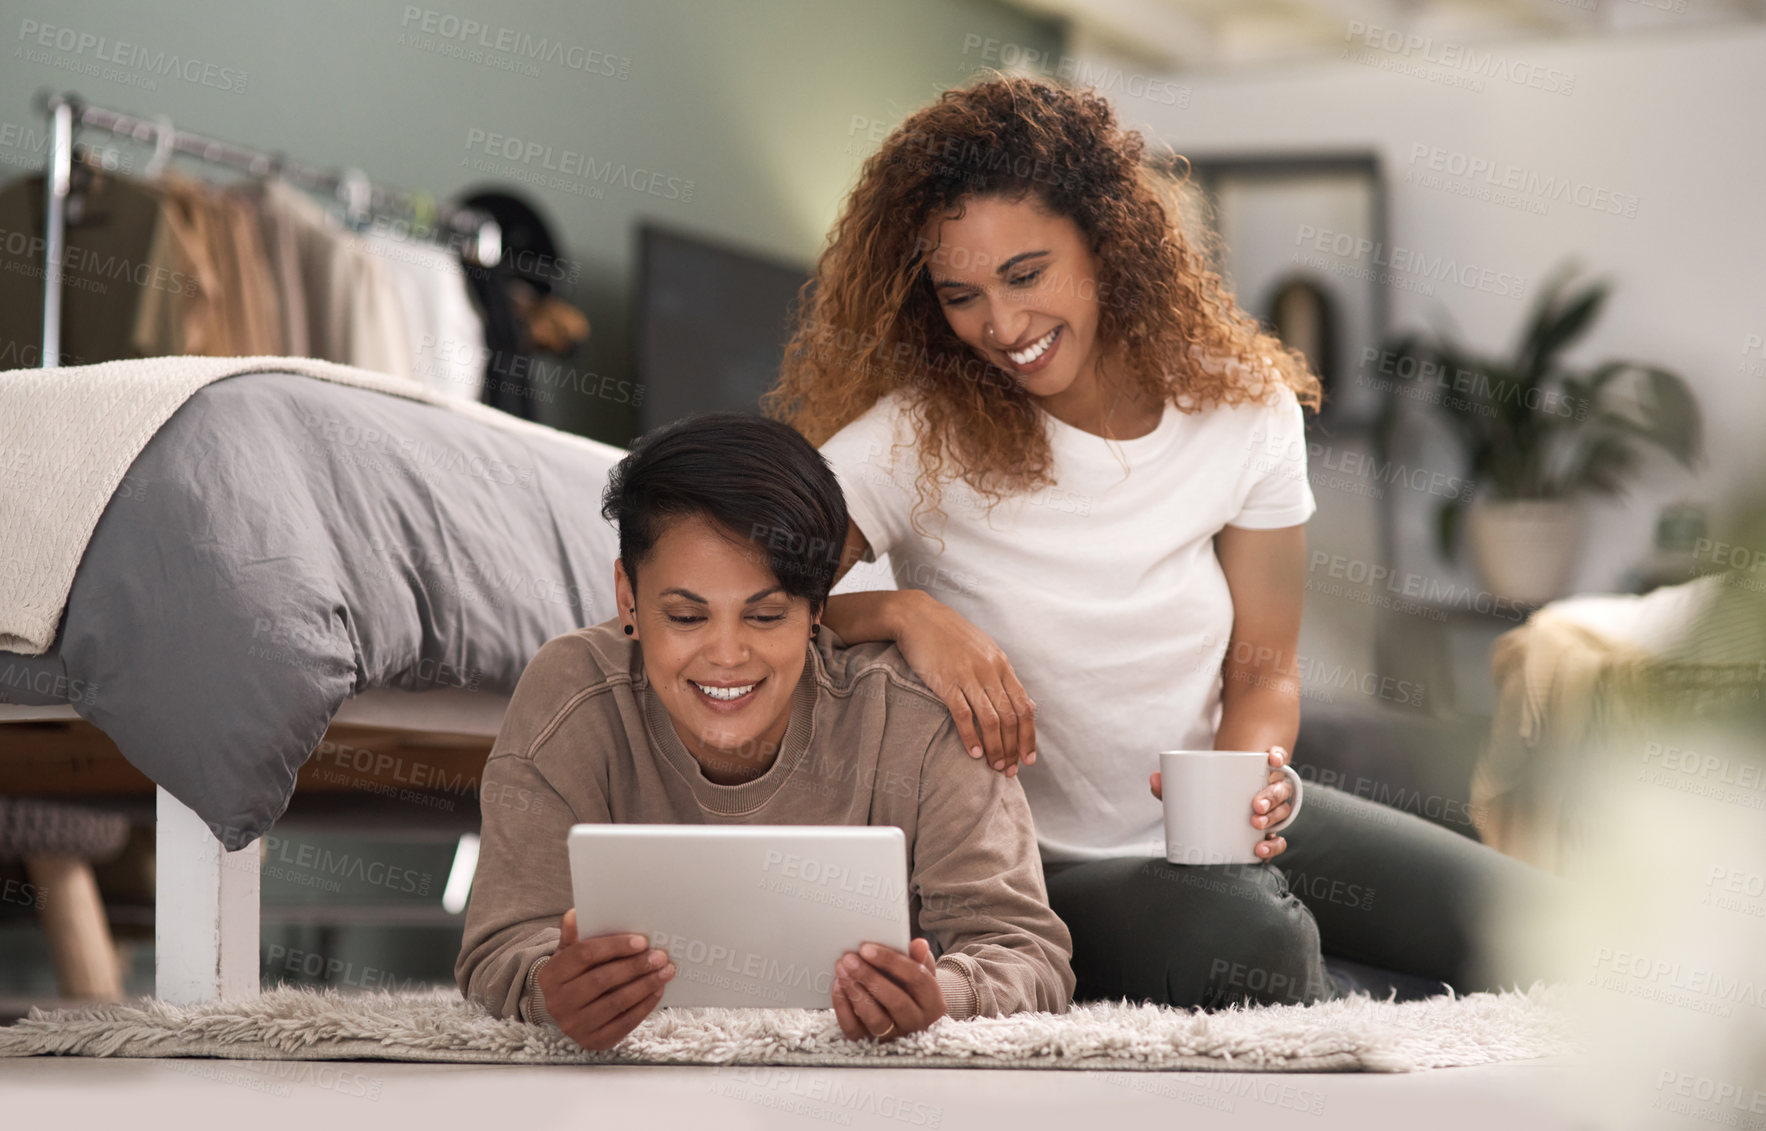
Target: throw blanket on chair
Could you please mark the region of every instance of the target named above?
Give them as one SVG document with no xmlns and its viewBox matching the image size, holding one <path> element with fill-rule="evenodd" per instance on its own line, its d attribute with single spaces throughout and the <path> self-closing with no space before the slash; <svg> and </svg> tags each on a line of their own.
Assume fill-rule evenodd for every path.
<svg viewBox="0 0 1766 1131">
<path fill-rule="evenodd" d="M 1499 850 L 1540 867 L 1560 872 L 1591 840 L 1579 825 L 1575 783 L 1613 769 L 1594 760 L 1615 736 L 1653 733 L 1662 724 L 1735 705 L 1757 693 L 1766 664 L 1766 645 L 1758 617 L 1749 613 L 1749 592 L 1714 575 L 1640 596 L 1585 596 L 1549 603 L 1521 626 L 1500 636 L 1493 649 L 1492 667 L 1499 698 L 1489 741 L 1472 778 L 1472 812 L 1482 840 Z"/>
</svg>

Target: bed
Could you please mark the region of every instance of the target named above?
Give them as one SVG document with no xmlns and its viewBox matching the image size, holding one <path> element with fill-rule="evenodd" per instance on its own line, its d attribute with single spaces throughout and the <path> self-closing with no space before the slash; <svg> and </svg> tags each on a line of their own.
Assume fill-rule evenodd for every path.
<svg viewBox="0 0 1766 1131">
<path fill-rule="evenodd" d="M 599 515 L 600 490 L 621 450 L 543 428 L 487 426 L 483 414 L 291 372 L 258 371 L 202 383 L 156 428 L 110 493 L 78 561 L 53 640 L 41 654 L 0 650 L 0 759 L 24 731 L 6 724 L 83 717 L 157 786 L 156 993 L 176 1003 L 252 994 L 258 987 L 258 840 L 288 805 L 299 769 L 334 722 L 492 737 L 527 659 L 551 636 L 611 617 L 615 532 Z M 0 547 L 13 571 L 30 568 L 17 545 Z M 0 452 L 25 477 L 37 470 L 14 452 Z"/>
</svg>

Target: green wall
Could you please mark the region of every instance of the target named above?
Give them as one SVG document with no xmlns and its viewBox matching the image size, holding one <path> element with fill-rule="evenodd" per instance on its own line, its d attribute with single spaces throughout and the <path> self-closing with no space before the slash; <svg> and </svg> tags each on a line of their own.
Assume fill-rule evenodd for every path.
<svg viewBox="0 0 1766 1131">
<path fill-rule="evenodd" d="M 326 164 L 359 166 L 376 179 L 445 196 L 463 188 L 565 164 L 640 168 L 658 176 L 647 193 L 627 182 L 599 185 L 572 169 L 551 185 L 528 186 L 552 220 L 579 272 L 571 295 L 592 319 L 593 338 L 570 363 L 579 371 L 618 381 L 629 377 L 627 326 L 636 223 L 645 218 L 806 263 L 814 257 L 863 156 L 875 147 L 866 123 L 893 124 L 969 74 L 981 62 L 977 36 L 1058 51 L 1059 29 L 988 0 L 658 0 L 654 2 L 433 0 L 410 4 L 380 0 L 190 0 L 125 3 L 96 0 L 7 0 L 0 25 L 7 39 L 0 87 L 0 178 L 40 164 L 43 123 L 30 103 L 39 88 L 74 89 L 93 102 L 145 114 L 163 113 L 198 131 Z M 571 391 L 547 411 L 549 422 L 620 443 L 629 436 L 629 407 L 616 395 L 595 398 Z M 503 141 L 520 159 L 485 154 L 495 137 Z"/>
</svg>

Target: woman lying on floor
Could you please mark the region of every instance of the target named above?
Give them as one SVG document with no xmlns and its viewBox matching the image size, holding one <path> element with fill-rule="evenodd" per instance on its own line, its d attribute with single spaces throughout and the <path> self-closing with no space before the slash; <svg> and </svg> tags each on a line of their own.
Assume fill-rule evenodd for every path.
<svg viewBox="0 0 1766 1131">
<path fill-rule="evenodd" d="M 892 644 L 846 647 L 818 623 L 849 523 L 841 489 L 823 458 L 790 427 L 753 417 L 717 414 L 674 425 L 648 436 L 613 470 L 602 510 L 619 528 L 618 620 L 556 637 L 537 653 L 520 679 L 482 779 L 482 846 L 455 977 L 465 994 L 499 1015 L 551 1021 L 587 1049 L 610 1049 L 655 1009 L 675 966 L 632 934 L 577 939 L 566 849 L 567 830 L 576 822 L 895 825 L 908 837 L 915 936 L 906 955 L 881 946 L 844 956 L 834 973 L 831 1003 L 846 1037 L 889 1039 L 926 1028 L 938 1018 L 1066 1009 L 1073 989 L 1070 933 L 1048 906 L 1028 805 L 1019 783 L 967 758 L 945 705 L 918 681 Z"/>
</svg>

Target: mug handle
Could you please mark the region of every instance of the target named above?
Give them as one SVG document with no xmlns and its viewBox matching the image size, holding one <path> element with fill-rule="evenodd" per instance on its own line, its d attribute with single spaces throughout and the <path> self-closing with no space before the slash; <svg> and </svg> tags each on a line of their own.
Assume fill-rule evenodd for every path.
<svg viewBox="0 0 1766 1131">
<path fill-rule="evenodd" d="M 1284 764 L 1280 769 L 1289 776 L 1293 789 L 1290 815 L 1279 823 L 1268 827 L 1264 831 L 1266 835 L 1279 832 L 1290 826 L 1300 813 L 1303 802 L 1303 781 L 1291 764 Z"/>
</svg>

